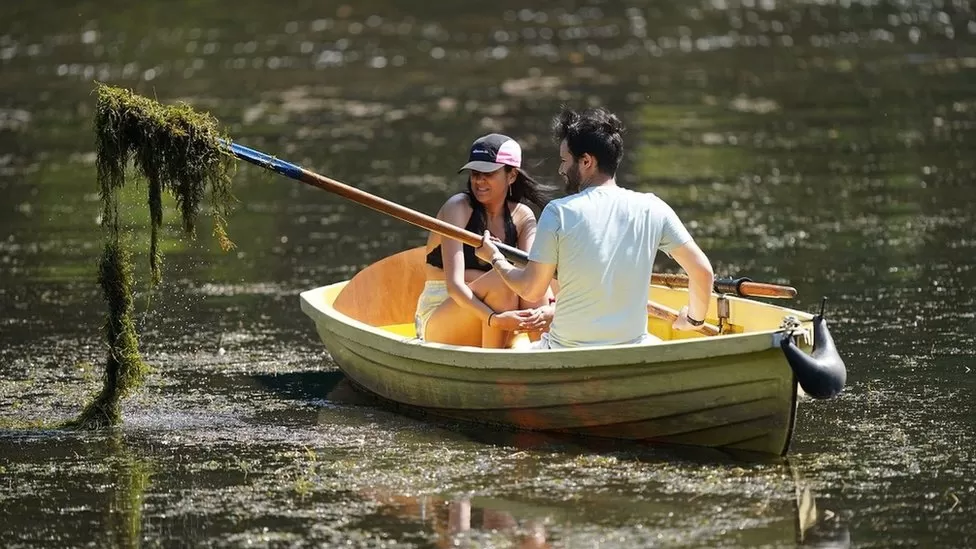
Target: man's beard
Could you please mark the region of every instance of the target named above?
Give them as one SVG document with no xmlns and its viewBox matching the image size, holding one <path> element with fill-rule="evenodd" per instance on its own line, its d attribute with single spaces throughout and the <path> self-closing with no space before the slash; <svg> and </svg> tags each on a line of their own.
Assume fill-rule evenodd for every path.
<svg viewBox="0 0 976 549">
<path fill-rule="evenodd" d="M 583 184 L 582 178 L 579 167 L 579 164 L 574 162 L 570 168 L 566 173 L 564 177 L 565 181 L 565 189 L 568 194 L 574 194 L 579 192 L 582 190 Z"/>
</svg>

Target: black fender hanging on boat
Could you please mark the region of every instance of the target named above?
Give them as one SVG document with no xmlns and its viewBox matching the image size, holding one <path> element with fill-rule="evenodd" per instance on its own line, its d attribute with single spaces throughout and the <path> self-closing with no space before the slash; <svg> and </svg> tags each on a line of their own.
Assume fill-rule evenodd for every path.
<svg viewBox="0 0 976 549">
<path fill-rule="evenodd" d="M 816 399 L 830 399 L 842 391 L 846 382 L 846 367 L 837 350 L 826 324 L 826 321 L 822 313 L 813 317 L 814 345 L 810 356 L 802 351 L 795 343 L 790 333 L 786 333 L 780 341 L 780 345 L 797 380 L 804 392 Z"/>
</svg>

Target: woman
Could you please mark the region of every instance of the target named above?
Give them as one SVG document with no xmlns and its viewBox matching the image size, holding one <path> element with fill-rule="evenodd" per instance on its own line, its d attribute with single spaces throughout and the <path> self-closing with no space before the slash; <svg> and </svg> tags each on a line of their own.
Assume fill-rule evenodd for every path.
<svg viewBox="0 0 976 549">
<path fill-rule="evenodd" d="M 547 328 L 552 318 L 553 309 L 549 302 L 551 291 L 541 303 L 523 303 L 488 265 L 477 258 L 472 247 L 431 233 L 427 241 L 426 283 L 418 302 L 415 320 L 418 337 L 431 342 L 492 348 L 509 347 L 514 333 L 523 331 L 539 333 Z M 549 189 L 534 180 L 521 170 L 521 149 L 517 142 L 502 134 L 489 134 L 473 142 L 468 161 L 458 172 L 469 171 L 468 190 L 450 197 L 437 214 L 437 218 L 481 235 L 486 228 L 498 240 L 527 251 L 532 245 L 536 229 L 536 217 L 526 202 L 542 208 L 548 200 Z"/>
</svg>

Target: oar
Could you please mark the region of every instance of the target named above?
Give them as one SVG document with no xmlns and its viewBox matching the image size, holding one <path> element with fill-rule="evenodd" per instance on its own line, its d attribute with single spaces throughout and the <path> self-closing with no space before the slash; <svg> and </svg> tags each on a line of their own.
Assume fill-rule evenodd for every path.
<svg viewBox="0 0 976 549">
<path fill-rule="evenodd" d="M 226 143 L 235 156 L 250 163 L 275 172 L 290 178 L 333 193 L 380 212 L 427 230 L 477 248 L 481 245 L 482 236 L 451 224 L 366 192 L 338 181 L 310 171 L 299 166 L 236 143 Z M 733 279 L 728 278 L 715 280 L 715 292 L 746 296 L 784 298 L 794 297 L 797 291 L 792 287 L 753 282 L 745 278 Z M 651 284 L 673 287 L 688 287 L 688 276 L 676 274 L 653 274 Z M 527 253 L 517 248 L 500 243 L 495 244 L 508 260 L 517 265 L 525 265 L 528 261 Z"/>
<path fill-rule="evenodd" d="M 678 317 L 678 311 L 658 303 L 648 301 L 647 306 L 647 312 L 651 315 L 669 321 L 673 323 Z M 706 323 L 701 326 L 696 328 L 697 331 L 707 336 L 713 336 L 721 334 L 719 328 L 711 324 Z"/>
<path fill-rule="evenodd" d="M 794 287 L 767 283 L 755 282 L 746 277 L 735 278 L 727 278 L 715 278 L 714 283 L 714 291 L 718 293 L 754 297 L 779 298 L 793 298 L 798 294 Z M 653 273 L 651 284 L 673 288 L 683 288 L 688 286 L 688 279 L 687 275 L 664 273 Z"/>
</svg>

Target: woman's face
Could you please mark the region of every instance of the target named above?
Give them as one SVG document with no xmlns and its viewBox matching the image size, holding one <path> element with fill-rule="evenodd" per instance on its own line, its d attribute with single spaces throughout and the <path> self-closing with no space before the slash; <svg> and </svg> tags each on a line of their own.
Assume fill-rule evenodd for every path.
<svg viewBox="0 0 976 549">
<path fill-rule="evenodd" d="M 470 184 L 471 190 L 474 196 L 480 203 L 485 204 L 499 203 L 503 202 L 508 194 L 509 186 L 514 180 L 515 171 L 507 172 L 504 168 L 500 168 L 492 172 L 481 172 L 470 169 Z"/>
</svg>

